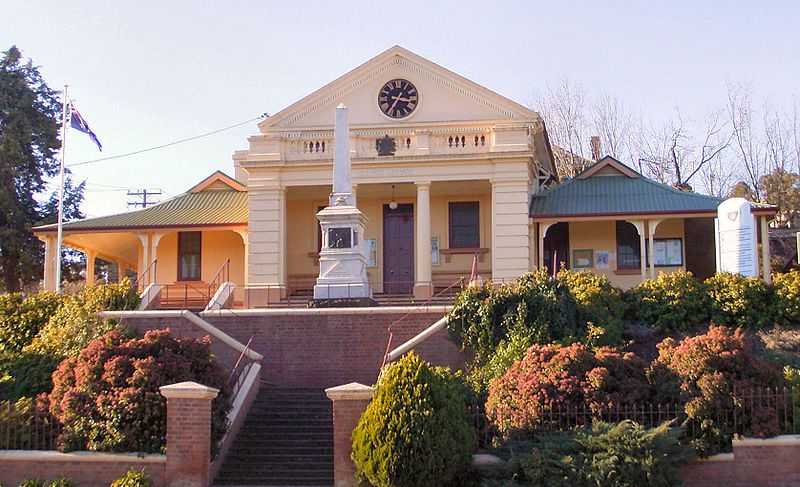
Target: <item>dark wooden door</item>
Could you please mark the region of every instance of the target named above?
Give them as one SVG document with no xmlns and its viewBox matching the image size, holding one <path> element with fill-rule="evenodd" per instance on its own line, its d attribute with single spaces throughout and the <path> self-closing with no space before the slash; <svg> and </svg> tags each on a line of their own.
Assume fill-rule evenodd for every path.
<svg viewBox="0 0 800 487">
<path fill-rule="evenodd" d="M 414 235 L 413 206 L 409 204 L 400 204 L 395 210 L 390 209 L 388 205 L 384 205 L 383 216 L 383 262 L 384 292 L 393 294 L 406 293 L 411 293 L 413 289 L 414 273 Z"/>
<path fill-rule="evenodd" d="M 560 222 L 550 227 L 544 239 L 544 264 L 550 274 L 554 274 L 563 266 L 569 269 L 570 267 L 569 230 L 568 223 L 564 222 Z"/>
</svg>

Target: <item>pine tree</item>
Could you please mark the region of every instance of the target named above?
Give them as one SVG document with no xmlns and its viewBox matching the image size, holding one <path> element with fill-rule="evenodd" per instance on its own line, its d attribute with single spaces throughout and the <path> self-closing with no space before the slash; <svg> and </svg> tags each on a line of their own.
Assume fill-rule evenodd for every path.
<svg viewBox="0 0 800 487">
<path fill-rule="evenodd" d="M 60 146 L 59 136 L 61 107 L 57 92 L 48 87 L 39 70 L 30 60 L 23 60 L 21 51 L 13 45 L 8 51 L 3 52 L 0 61 L 0 289 L 7 291 L 19 291 L 24 284 L 38 280 L 42 276 L 43 246 L 30 230 L 36 224 L 53 221 L 57 207 L 46 200 L 47 182 L 57 174 L 59 165 L 55 155 Z M 71 181 L 64 199 L 70 203 L 65 207 L 66 213 L 75 218 L 81 217 L 79 206 L 83 196 L 84 183 L 73 185 Z"/>
</svg>

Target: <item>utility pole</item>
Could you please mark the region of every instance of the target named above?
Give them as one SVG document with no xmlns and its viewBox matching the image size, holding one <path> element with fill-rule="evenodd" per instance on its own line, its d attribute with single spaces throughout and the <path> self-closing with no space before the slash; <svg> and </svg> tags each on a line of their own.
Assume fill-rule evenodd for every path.
<svg viewBox="0 0 800 487">
<path fill-rule="evenodd" d="M 148 197 L 159 196 L 163 193 L 160 188 L 149 190 L 148 189 L 134 190 L 128 190 L 127 194 L 129 197 L 133 197 L 140 198 L 139 202 L 135 200 L 128 202 L 128 206 L 136 208 L 136 207 L 141 206 L 142 208 L 146 208 L 151 205 L 158 203 L 160 201 L 153 201 L 148 199 Z"/>
</svg>

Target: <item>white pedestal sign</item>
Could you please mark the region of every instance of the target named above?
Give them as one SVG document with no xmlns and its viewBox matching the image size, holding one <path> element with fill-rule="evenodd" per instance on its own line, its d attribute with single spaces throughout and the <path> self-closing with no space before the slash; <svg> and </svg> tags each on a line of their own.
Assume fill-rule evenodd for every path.
<svg viewBox="0 0 800 487">
<path fill-rule="evenodd" d="M 756 221 L 752 214 L 749 202 L 742 198 L 732 198 L 725 201 L 718 206 L 718 215 L 715 220 L 716 234 L 716 240 L 717 272 L 726 272 L 737 273 L 749 277 L 758 275 L 756 228 Z"/>
</svg>

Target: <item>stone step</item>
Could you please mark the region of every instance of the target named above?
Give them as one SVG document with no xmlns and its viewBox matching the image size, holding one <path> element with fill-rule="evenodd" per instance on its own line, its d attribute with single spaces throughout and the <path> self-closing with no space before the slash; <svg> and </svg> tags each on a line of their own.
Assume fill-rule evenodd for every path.
<svg viewBox="0 0 800 487">
<path fill-rule="evenodd" d="M 228 453 L 213 485 L 317 486 L 322 485 L 333 486 L 333 438 L 332 405 L 321 389 L 295 388 L 281 389 L 265 386 L 259 392 L 238 436 Z"/>
</svg>

